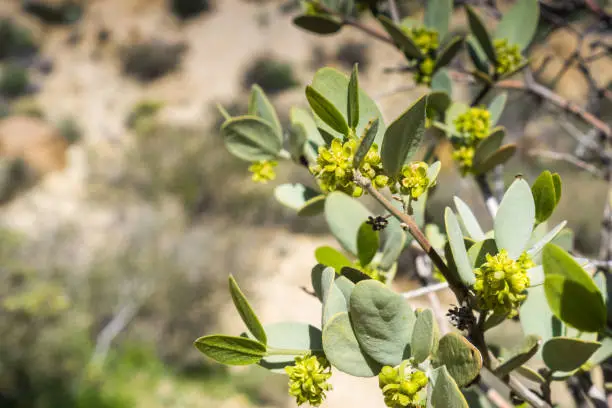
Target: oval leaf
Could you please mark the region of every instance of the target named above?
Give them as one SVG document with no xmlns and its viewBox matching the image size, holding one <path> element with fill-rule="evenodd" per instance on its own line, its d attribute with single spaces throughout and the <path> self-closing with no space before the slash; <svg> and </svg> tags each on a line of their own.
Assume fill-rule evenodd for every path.
<svg viewBox="0 0 612 408">
<path fill-rule="evenodd" d="M 452 97 L 452 81 L 449 74 L 447 69 L 440 68 L 433 75 L 431 83 L 431 87 L 432 91 L 436 91 L 445 93 L 447 95 Z"/>
<path fill-rule="evenodd" d="M 450 21 L 453 10 L 453 0 L 428 0 L 424 17 L 424 25 L 438 32 L 439 40 L 442 41 L 448 32 Z"/>
<path fill-rule="evenodd" d="M 495 96 L 495 97 L 491 102 L 488 107 L 489 113 L 490 111 L 490 116 L 491 126 L 495 126 L 498 122 L 502 115 L 507 99 L 507 92 L 502 92 Z"/>
<path fill-rule="evenodd" d="M 535 335 L 527 335 L 522 341 L 520 345 L 511 351 L 509 357 L 506 358 L 501 365 L 496 368 L 494 372 L 498 377 L 502 378 L 509 374 L 514 370 L 529 361 L 537 352 L 542 342 L 540 337 Z"/>
<path fill-rule="evenodd" d="M 210 358 L 220 363 L 228 365 L 248 365 L 258 363 L 266 354 L 266 346 L 260 342 L 243 337 L 239 337 L 220 335 L 209 335 L 197 339 L 194 344 L 198 350 Z"/>
<path fill-rule="evenodd" d="M 373 259 L 377 252 L 379 244 L 379 236 L 378 232 L 373 230 L 371 225 L 364 222 L 358 230 L 357 241 L 357 246 L 359 262 L 362 267 L 367 266 Z"/>
<path fill-rule="evenodd" d="M 311 86 L 306 86 L 306 96 L 309 104 L 314 112 L 319 118 L 333 129 L 344 135 L 348 135 L 348 126 L 346 121 L 338 109 L 322 95 Z"/>
<path fill-rule="evenodd" d="M 248 114 L 259 117 L 270 124 L 275 131 L 277 136 L 282 144 L 282 128 L 275 109 L 260 86 L 256 84 L 252 86 L 251 94 L 249 99 Z"/>
<path fill-rule="evenodd" d="M 343 247 L 347 251 L 355 256 L 358 256 L 357 239 L 358 231 L 361 226 L 372 214 L 358 201 L 341 192 L 331 192 L 325 201 L 325 216 L 331 232 Z"/>
<path fill-rule="evenodd" d="M 323 350 L 322 343 L 322 335 L 321 330 L 309 324 L 296 322 L 282 322 L 264 326 L 266 332 L 268 337 L 268 347 L 280 350 L 291 350 L 295 351 L 302 350 L 311 350 L 314 352 L 319 352 Z M 285 374 L 284 367 L 294 365 L 296 354 L 290 354 L 282 355 L 277 354 L 263 357 L 259 364 L 261 366 L 277 373 Z"/>
<path fill-rule="evenodd" d="M 483 140 L 478 144 L 474 155 L 473 162 L 475 167 L 478 167 L 497 151 L 500 147 L 502 143 L 503 139 L 505 135 L 505 129 L 501 127 L 498 127 L 493 129 L 491 133 Z"/>
<path fill-rule="evenodd" d="M 483 22 L 481 19 L 471 6 L 465 6 L 468 18 L 470 29 L 472 33 L 477 40 L 480 46 L 485 54 L 488 58 L 491 63 L 495 63 L 496 59 L 496 55 L 493 43 Z"/>
<path fill-rule="evenodd" d="M 544 287 L 548 303 L 552 312 L 561 320 L 567 324 L 581 331 L 588 332 L 598 332 L 604 328 L 606 321 L 606 308 L 602 295 L 592 279 L 568 253 L 558 246 L 549 243 L 544 247 L 542 259 L 545 276 Z"/>
<path fill-rule="evenodd" d="M 524 179 L 520 178 L 515 180 L 506 192 L 501 202 L 494 221 L 495 240 L 499 249 L 506 249 L 511 259 L 517 259 L 525 249 L 532 233 L 535 220 L 535 210 L 533 198 L 530 187 Z"/>
<path fill-rule="evenodd" d="M 527 289 L 527 298 L 520 307 L 520 320 L 524 335 L 534 334 L 540 337 L 544 343 L 553 337 L 561 335 L 562 324 L 553 314 L 547 302 L 543 286 L 538 286 Z"/>
<path fill-rule="evenodd" d="M 274 195 L 278 202 L 286 206 L 295 210 L 299 210 L 301 208 L 310 200 L 321 195 L 319 192 L 309 187 L 299 183 L 293 184 L 284 184 L 277 186 L 274 190 Z"/>
<path fill-rule="evenodd" d="M 402 296 L 394 292 L 378 281 L 368 280 L 357 283 L 351 295 L 349 306 L 351 320 L 355 336 L 365 353 L 381 364 L 395 366 L 399 364 L 410 356 L 410 342 L 415 322 L 415 315 L 408 303 L 404 300 Z"/>
<path fill-rule="evenodd" d="M 412 156 L 418 148 L 423 138 L 425 130 L 426 111 L 427 103 L 427 95 L 420 98 L 397 119 L 390 125 L 385 134 L 382 146 L 381 155 L 384 168 L 389 175 L 394 175 L 398 174 L 402 167 Z"/>
<path fill-rule="evenodd" d="M 455 215 L 450 208 L 447 207 L 445 211 L 445 221 L 446 231 L 451 251 L 453 256 L 453 260 L 461 280 L 466 286 L 470 287 L 475 283 L 476 279 L 465 246 L 464 238 L 458 221 Z"/>
<path fill-rule="evenodd" d="M 322 35 L 332 34 L 338 32 L 342 28 L 342 24 L 336 20 L 332 18 L 324 16 L 314 15 L 302 15 L 294 18 L 293 23 L 299 27 L 307 31 Z"/>
<path fill-rule="evenodd" d="M 557 195 L 555 189 L 555 185 L 551 172 L 546 170 L 547 171 L 542 172 L 534 182 L 531 188 L 534 200 L 536 212 L 536 219 L 538 223 L 544 222 L 552 215 L 557 203 Z"/>
<path fill-rule="evenodd" d="M 486 173 L 490 171 L 499 165 L 503 164 L 510 160 L 516 151 L 516 145 L 512 144 L 508 144 L 503 146 L 481 162 L 473 166 L 473 172 L 476 174 L 481 174 Z"/>
<path fill-rule="evenodd" d="M 546 342 L 543 347 L 542 356 L 545 363 L 552 371 L 557 371 L 568 372 L 580 368 L 593 354 L 601 346 L 600 342 L 586 341 L 578 339 L 565 337 L 556 337 Z"/>
<path fill-rule="evenodd" d="M 251 334 L 262 343 L 266 344 L 267 341 L 265 332 L 259 320 L 234 278 L 230 274 L 229 283 L 230 293 L 234 304 L 241 317 Z"/>
<path fill-rule="evenodd" d="M 343 254 L 331 247 L 327 246 L 316 248 L 315 253 L 315 257 L 318 263 L 335 269 L 338 274 L 342 268 L 346 266 L 351 266 L 352 262 Z"/>
<path fill-rule="evenodd" d="M 482 358 L 479 351 L 464 337 L 456 333 L 449 333 L 442 337 L 439 342 L 438 349 L 432 361 L 434 367 L 446 366 L 450 375 L 451 375 L 459 387 L 463 387 L 471 383 L 478 375 L 482 366 Z"/>
<path fill-rule="evenodd" d="M 539 7 L 538 0 L 518 0 L 508 12 L 504 14 L 496 29 L 495 38 L 500 39 L 507 39 L 510 45 L 518 45 L 521 50 L 526 49 L 536 32 L 539 18 Z"/>
<path fill-rule="evenodd" d="M 436 71 L 450 64 L 453 59 L 458 53 L 462 49 L 463 38 L 459 36 L 456 36 L 441 50 L 435 62 L 434 71 Z"/>
<path fill-rule="evenodd" d="M 459 198 L 455 196 L 454 199 L 455 206 L 456 208 L 462 224 L 467 232 L 469 237 L 476 241 L 482 241 L 485 239 L 485 235 L 481 227 L 476 218 L 471 210 L 468 205 Z"/>
<path fill-rule="evenodd" d="M 358 377 L 372 377 L 376 375 L 380 372 L 381 366 L 363 353 L 353 331 L 348 313 L 345 312 L 334 315 L 324 327 L 323 332 L 323 348 L 326 357 L 333 366 L 339 370 L 350 375 Z"/>
<path fill-rule="evenodd" d="M 324 210 L 324 205 L 326 197 L 325 195 L 319 195 L 305 202 L 303 206 L 299 208 L 297 212 L 299 216 L 313 216 L 321 214 Z"/>
<path fill-rule="evenodd" d="M 431 309 L 424 309 L 417 316 L 412 336 L 411 342 L 412 356 L 416 362 L 420 364 L 426 360 L 431 354 L 435 352 L 440 335 L 438 326 L 434 315 Z"/>
<path fill-rule="evenodd" d="M 273 160 L 276 159 L 282 147 L 281 142 L 272 126 L 265 121 L 258 117 L 252 116 L 239 116 L 225 121 L 221 128 L 221 132 L 227 149 L 231 153 L 237 157 L 249 161 Z"/>
<path fill-rule="evenodd" d="M 416 59 L 420 59 L 425 58 L 417 44 L 408 36 L 396 25 L 386 16 L 379 16 L 378 18 L 384 28 L 393 40 L 398 48 L 405 53 L 407 57 Z"/>
<path fill-rule="evenodd" d="M 449 373 L 445 366 L 442 366 L 432 371 L 431 380 L 433 384 L 432 387 L 430 402 L 432 408 L 469 408 L 469 406 L 457 384 Z"/>
</svg>

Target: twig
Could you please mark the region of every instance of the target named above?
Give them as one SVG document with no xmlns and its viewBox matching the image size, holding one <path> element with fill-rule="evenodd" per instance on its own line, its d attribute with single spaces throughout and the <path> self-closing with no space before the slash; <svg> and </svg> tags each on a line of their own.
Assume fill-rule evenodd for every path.
<svg viewBox="0 0 612 408">
<path fill-rule="evenodd" d="M 423 287 L 407 292 L 402 293 L 402 296 L 406 299 L 411 299 L 427 295 L 430 293 L 434 293 L 438 291 L 443 290 L 449 287 L 448 281 L 439 283 Z"/>
<path fill-rule="evenodd" d="M 493 194 L 488 183 L 484 174 L 481 174 L 474 177 L 480 190 L 482 194 L 488 211 L 492 218 L 495 218 L 497 212 L 499 207 L 498 202 L 496 198 Z"/>
<path fill-rule="evenodd" d="M 566 153 L 537 149 L 533 149 L 528 152 L 528 156 L 546 158 L 554 160 L 563 161 L 567 162 L 600 178 L 603 178 L 604 174 L 601 170 L 594 166 L 588 163 L 577 158 L 573 155 Z"/>
<path fill-rule="evenodd" d="M 400 17 L 398 8 L 396 3 L 395 0 L 388 0 L 389 9 L 392 19 L 396 24 L 400 24 Z"/>
<path fill-rule="evenodd" d="M 355 182 L 363 188 L 387 210 L 402 223 L 405 224 L 409 232 L 415 239 L 421 247 L 427 254 L 449 283 L 452 282 L 453 277 L 450 272 L 445 262 L 432 245 L 411 216 L 403 212 L 395 206 L 388 200 L 376 189 L 372 185 L 370 180 L 362 176 L 359 171 L 355 171 L 354 178 Z M 456 285 L 448 285 L 454 293 L 460 303 L 467 299 L 468 295 L 466 288 Z"/>
<path fill-rule="evenodd" d="M 379 40 L 395 46 L 395 42 L 389 37 L 365 25 L 359 21 L 354 19 L 351 17 L 340 14 L 329 8 L 319 3 L 313 4 L 320 10 L 326 13 L 337 17 L 341 19 L 343 24 L 351 26 Z"/>
</svg>

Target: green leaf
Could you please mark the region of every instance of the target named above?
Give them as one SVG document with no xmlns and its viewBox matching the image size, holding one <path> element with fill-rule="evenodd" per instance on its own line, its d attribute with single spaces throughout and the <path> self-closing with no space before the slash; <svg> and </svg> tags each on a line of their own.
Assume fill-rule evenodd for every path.
<svg viewBox="0 0 612 408">
<path fill-rule="evenodd" d="M 308 139 L 307 134 L 305 127 L 301 124 L 297 123 L 292 123 L 289 127 L 287 134 L 287 149 L 294 161 L 299 162 L 305 154 L 308 160 L 312 160 L 312 156 L 310 154 L 306 154 L 305 150 L 306 144 Z"/>
<path fill-rule="evenodd" d="M 441 50 L 435 62 L 434 71 L 435 72 L 451 63 L 453 59 L 458 53 L 462 49 L 463 38 L 459 36 L 456 36 Z"/>
<path fill-rule="evenodd" d="M 307 31 L 322 35 L 326 35 L 336 33 L 342 28 L 342 24 L 335 19 L 330 17 L 318 15 L 300 15 L 293 19 L 293 23 L 299 27 Z"/>
<path fill-rule="evenodd" d="M 538 266 L 531 268 L 526 271 L 528 276 L 530 280 L 530 286 L 534 286 L 541 285 L 544 283 L 545 276 L 544 278 L 544 271 L 542 266 L 538 264 Z"/>
<path fill-rule="evenodd" d="M 309 104 L 314 112 L 319 118 L 333 129 L 344 135 L 348 135 L 348 126 L 345 119 L 337 108 L 328 100 L 311 86 L 306 86 L 306 96 Z"/>
<path fill-rule="evenodd" d="M 537 352 L 542 342 L 541 337 L 534 335 L 527 335 L 522 341 L 520 345 L 511 351 L 509 357 L 506 358 L 501 365 L 496 368 L 494 372 L 496 376 L 502 378 L 509 374 L 515 369 L 529 361 Z"/>
<path fill-rule="evenodd" d="M 347 99 L 349 78 L 338 70 L 327 67 L 318 70 L 315 74 L 312 81 L 312 87 L 316 90 L 335 106 L 338 110 L 344 114 L 347 110 Z M 379 118 L 379 125 L 375 141 L 380 146 L 386 129 L 383 117 L 376 103 L 360 87 L 359 92 L 359 117 L 369 119 Z M 335 137 L 342 137 L 343 135 L 335 131 L 326 124 L 319 123 L 320 127 Z M 355 133 L 359 135 L 363 134 L 368 122 L 362 119 L 357 127 Z"/>
<path fill-rule="evenodd" d="M 457 218 L 451 209 L 447 207 L 445 211 L 445 223 L 446 231 L 451 251 L 452 251 L 452 257 L 458 273 L 463 284 L 470 287 L 474 284 L 476 280 L 465 246 L 463 234 Z"/>
<path fill-rule="evenodd" d="M 499 249 L 506 249 L 511 259 L 517 259 L 525 249 L 532 233 L 535 220 L 535 210 L 533 198 L 530 187 L 524 179 L 518 178 L 512 184 L 506 192 L 501 202 L 494 221 L 495 240 Z"/>
<path fill-rule="evenodd" d="M 352 266 L 352 263 L 346 256 L 335 249 L 331 247 L 327 246 L 318 247 L 315 251 L 315 258 L 319 264 L 331 267 L 335 269 L 338 274 L 344 266 Z"/>
<path fill-rule="evenodd" d="M 345 276 L 337 276 L 334 282 L 343 295 L 345 299 L 347 306 L 349 301 L 350 297 L 355 285 L 352 281 Z M 346 271 L 349 267 L 345 267 L 341 269 Z"/>
<path fill-rule="evenodd" d="M 337 313 L 344 312 L 348 312 L 348 303 L 343 293 L 335 283 L 336 273 L 333 268 L 326 268 L 322 274 L 322 282 L 321 286 L 322 290 L 322 301 L 323 305 L 322 320 L 322 326 L 324 327 L 327 322 Z"/>
<path fill-rule="evenodd" d="M 539 223 L 546 221 L 552 214 L 557 204 L 557 195 L 555 189 L 555 185 L 551 172 L 547 170 L 542 172 L 534 182 L 531 188 L 534 200 L 536 212 L 536 221 Z"/>
<path fill-rule="evenodd" d="M 443 68 L 439 68 L 433 75 L 431 83 L 431 87 L 432 91 L 437 91 L 442 92 L 446 94 L 452 98 L 452 81 L 449 74 L 447 69 Z M 433 103 L 430 99 L 429 104 Z"/>
<path fill-rule="evenodd" d="M 491 63 L 495 63 L 497 59 L 494 46 L 490 36 L 484 24 L 484 23 L 478 15 L 471 6 L 467 5 L 465 6 L 468 18 L 470 29 L 475 38 L 477 39 L 479 44 Z"/>
<path fill-rule="evenodd" d="M 283 322 L 263 326 L 268 336 L 268 349 L 291 350 L 295 351 L 300 350 L 312 350 L 316 352 L 323 350 L 321 330 L 309 324 L 296 322 Z M 259 364 L 261 366 L 277 373 L 285 374 L 284 367 L 294 365 L 296 354 L 289 353 L 284 355 L 276 354 L 263 357 Z"/>
<path fill-rule="evenodd" d="M 390 269 L 395 263 L 404 249 L 407 238 L 406 234 L 402 228 L 399 221 L 395 217 L 391 217 L 387 226 L 383 232 L 384 242 L 382 252 L 382 256 L 379 263 L 379 268 L 386 271 Z M 392 203 L 399 208 L 401 208 L 401 203 L 397 202 Z"/>
<path fill-rule="evenodd" d="M 495 97 L 490 103 L 488 107 L 490 114 L 491 126 L 495 126 L 498 122 L 502 115 L 507 99 L 507 92 L 502 92 L 495 96 Z"/>
<path fill-rule="evenodd" d="M 299 216 L 313 216 L 321 214 L 324 210 L 324 206 L 326 197 L 325 195 L 318 195 L 305 202 L 303 206 L 299 208 L 297 212 Z"/>
<path fill-rule="evenodd" d="M 538 372 L 527 366 L 520 366 L 514 371 L 518 374 L 529 380 L 539 384 L 542 385 L 546 384 L 546 379 L 543 378 Z"/>
<path fill-rule="evenodd" d="M 486 173 L 490 171 L 499 165 L 503 164 L 512 158 L 516 150 L 516 145 L 512 144 L 508 144 L 503 146 L 488 157 L 480 163 L 473 166 L 473 170 L 475 174 L 481 174 Z"/>
<path fill-rule="evenodd" d="M 488 78 L 490 67 L 487 56 L 477 40 L 474 36 L 470 35 L 466 42 L 467 47 L 469 56 L 476 69 L 480 72 L 482 76 L 486 76 Z M 489 82 L 491 81 L 489 77 Z"/>
<path fill-rule="evenodd" d="M 292 209 L 297 210 L 301 208 L 310 200 L 321 195 L 319 192 L 309 187 L 299 183 L 292 184 L 284 184 L 277 186 L 274 190 L 274 195 L 278 202 Z"/>
<path fill-rule="evenodd" d="M 546 342 L 543 347 L 542 356 L 545 363 L 552 371 L 559 371 L 568 372 L 580 368 L 593 354 L 601 345 L 600 343 L 591 341 L 586 341 L 578 339 L 565 337 L 556 337 Z"/>
<path fill-rule="evenodd" d="M 520 321 L 525 335 L 533 334 L 538 336 L 545 342 L 554 337 L 561 335 L 561 323 L 553 314 L 547 302 L 543 286 L 538 286 L 527 289 L 527 297 L 520 308 Z"/>
<path fill-rule="evenodd" d="M 592 354 L 588 361 L 588 365 L 584 370 L 588 370 L 592 367 L 598 365 L 607 360 L 612 356 L 612 337 L 605 337 L 601 342 L 601 346 L 596 350 L 594 354 Z"/>
<path fill-rule="evenodd" d="M 485 235 L 482 229 L 475 216 L 472 212 L 468 205 L 459 198 L 455 196 L 454 199 L 455 206 L 456 208 L 462 224 L 467 232 L 469 237 L 476 241 L 482 241 L 485 239 Z"/>
<path fill-rule="evenodd" d="M 321 135 L 313 118 L 310 113 L 306 110 L 301 108 L 296 107 L 292 107 L 290 111 L 290 119 L 292 124 L 299 124 L 303 126 L 306 131 L 307 139 L 312 142 L 317 146 L 324 145 L 325 141 Z"/>
<path fill-rule="evenodd" d="M 393 40 L 398 48 L 405 53 L 408 58 L 417 59 L 422 59 L 424 56 L 417 44 L 396 25 L 388 18 L 385 16 L 379 16 L 378 18 L 384 28 Z"/>
<path fill-rule="evenodd" d="M 602 295 L 592 279 L 569 254 L 559 247 L 549 243 L 543 249 L 543 264 L 545 276 L 544 286 L 547 300 L 552 312 L 561 320 L 570 326 L 585 332 L 597 332 L 603 329 L 606 323 L 606 308 Z"/>
<path fill-rule="evenodd" d="M 567 223 L 567 220 L 560 223 L 547 233 L 527 251 L 528 255 L 533 259 L 541 252 L 546 244 L 553 241 L 556 236 L 561 232 Z"/>
<path fill-rule="evenodd" d="M 429 28 L 433 29 L 438 32 L 439 40 L 442 41 L 448 32 L 448 31 L 453 10 L 453 0 L 428 0 L 424 17 L 424 25 Z"/>
<path fill-rule="evenodd" d="M 337 239 L 344 249 L 355 256 L 358 256 L 357 239 L 358 231 L 361 226 L 372 214 L 358 201 L 341 192 L 331 192 L 325 201 L 325 216 L 331 232 Z"/>
<path fill-rule="evenodd" d="M 440 171 L 441 169 L 441 163 L 440 161 L 436 161 L 429 166 L 427 172 L 427 176 L 429 180 L 429 186 L 432 187 L 435 185 Z"/>
<path fill-rule="evenodd" d="M 468 256 L 471 262 L 472 268 L 479 268 L 482 264 L 486 262 L 486 254 L 494 255 L 498 253 L 498 249 L 496 244 L 494 240 L 490 238 L 477 242 L 469 248 L 468 252 Z"/>
<path fill-rule="evenodd" d="M 354 156 L 353 165 L 355 169 L 359 168 L 364 159 L 371 147 L 374 142 L 378 129 L 379 120 L 380 119 L 376 118 L 370 121 L 367 128 L 365 134 L 361 140 L 360 144 Z"/>
<path fill-rule="evenodd" d="M 482 366 L 482 358 L 479 351 L 464 337 L 456 333 L 448 333 L 440 339 L 437 351 L 432 360 L 432 366 L 437 367 L 446 366 L 450 375 L 451 375 L 459 387 L 464 387 L 471 383 L 478 375 Z"/>
<path fill-rule="evenodd" d="M 248 109 L 248 114 L 259 117 L 270 124 L 275 131 L 278 138 L 282 143 L 282 128 L 275 109 L 260 86 L 256 84 L 252 86 Z"/>
<path fill-rule="evenodd" d="M 530 43 L 537 29 L 539 17 L 539 9 L 538 0 L 518 0 L 508 12 L 504 14 L 496 29 L 495 36 L 496 39 L 507 39 L 510 45 L 518 45 L 521 50 L 526 49 Z"/>
<path fill-rule="evenodd" d="M 258 363 L 266 354 L 266 346 L 260 342 L 246 338 L 222 335 L 209 335 L 197 339 L 194 344 L 198 350 L 208 357 L 220 363 L 228 365 L 248 365 Z"/>
<path fill-rule="evenodd" d="M 347 278 L 351 282 L 356 284 L 364 280 L 368 280 L 372 279 L 372 278 L 361 271 L 352 267 L 343 267 L 340 272 L 342 276 Z"/>
<path fill-rule="evenodd" d="M 232 275 L 229 275 L 229 286 L 230 292 L 233 302 L 243 321 L 249 330 L 255 337 L 258 340 L 265 345 L 267 341 L 265 332 L 258 318 L 244 295 Z"/>
<path fill-rule="evenodd" d="M 253 116 L 239 116 L 225 121 L 221 128 L 221 133 L 223 137 L 226 147 L 230 153 L 241 159 L 249 161 L 272 160 L 276 159 L 282 147 L 281 142 L 272 126 L 260 118 Z"/>
<path fill-rule="evenodd" d="M 347 112 L 348 124 L 351 129 L 356 129 L 358 125 L 359 121 L 359 97 L 358 74 L 358 68 L 357 64 L 355 64 L 349 81 L 347 97 Z"/>
<path fill-rule="evenodd" d="M 323 348 L 326 357 L 333 366 L 339 370 L 350 375 L 358 377 L 372 377 L 376 375 L 380 372 L 381 366 L 363 353 L 361 348 L 353 331 L 350 319 L 348 313 L 344 312 L 333 316 L 324 327 L 323 332 Z"/>
<path fill-rule="evenodd" d="M 378 281 L 372 280 L 365 280 L 356 285 L 351 295 L 349 309 L 355 335 L 364 352 L 381 364 L 394 366 L 410 356 L 410 342 L 415 322 L 415 315 L 408 303 L 404 300 L 402 296 L 394 292 Z"/>
<path fill-rule="evenodd" d="M 487 137 L 478 144 L 474 155 L 473 162 L 475 167 L 479 167 L 500 148 L 502 142 L 505 135 L 505 129 L 501 127 L 495 127 L 492 131 Z"/>
<path fill-rule="evenodd" d="M 432 408 L 469 408 L 469 406 L 457 384 L 445 366 L 442 366 L 433 370 L 431 375 L 432 387 L 430 402 Z"/>
<path fill-rule="evenodd" d="M 389 175 L 393 176 L 399 173 L 402 167 L 412 156 L 416 151 L 421 143 L 425 132 L 426 109 L 427 103 L 427 95 L 420 98 L 397 119 L 390 125 L 385 134 L 382 146 L 381 155 L 384 168 Z"/>
<path fill-rule="evenodd" d="M 425 361 L 430 355 L 436 351 L 438 341 L 440 336 L 439 329 L 437 325 L 435 317 L 431 309 L 424 309 L 417 316 L 413 331 L 411 340 L 412 356 L 417 364 Z"/>
<path fill-rule="evenodd" d="M 557 204 L 558 204 L 561 198 L 562 190 L 562 182 L 560 177 L 558 173 L 553 173 L 552 175 L 553 181 L 554 187 L 555 185 L 556 200 Z"/>
<path fill-rule="evenodd" d="M 367 266 L 372 260 L 376 254 L 379 246 L 379 236 L 378 232 L 373 230 L 371 225 L 364 222 L 358 230 L 357 239 L 357 246 L 359 262 L 361 266 Z"/>
<path fill-rule="evenodd" d="M 313 287 L 315 294 L 320 301 L 323 302 L 323 286 L 331 284 L 327 281 L 323 283 L 323 278 L 329 279 L 333 279 L 333 275 L 325 274 L 324 276 L 324 271 L 329 268 L 321 264 L 317 264 L 312 268 L 311 273 L 311 283 Z"/>
</svg>

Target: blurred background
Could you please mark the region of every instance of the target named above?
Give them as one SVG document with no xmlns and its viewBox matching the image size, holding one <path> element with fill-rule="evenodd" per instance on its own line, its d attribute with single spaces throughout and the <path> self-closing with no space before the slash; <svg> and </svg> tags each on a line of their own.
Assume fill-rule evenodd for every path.
<svg viewBox="0 0 612 408">
<path fill-rule="evenodd" d="M 198 336 L 215 331 L 237 334 L 243 329 L 226 290 L 228 273 L 234 274 L 265 322 L 292 320 L 318 323 L 319 305 L 299 288 L 308 285 L 316 246 L 335 244 L 321 218 L 300 218 L 276 202 L 271 194 L 275 183 L 255 186 L 247 172 L 248 165 L 225 152 L 218 130 L 221 120 L 214 105 L 220 103 L 233 114 L 246 112 L 249 87 L 256 82 L 270 95 L 285 124 L 290 105 L 305 106 L 304 87 L 318 68 L 330 65 L 346 72 L 358 61 L 361 85 L 379 104 L 388 123 L 427 89 L 413 86 L 410 74 L 386 71 L 404 63 L 398 51 L 347 27 L 336 37 L 317 37 L 292 26 L 291 18 L 299 9 L 298 0 L 0 0 L 0 408 L 256 407 L 294 407 L 286 392 L 286 379 L 258 368 L 228 369 L 203 358 L 191 345 Z M 585 126 L 524 93 L 511 93 L 501 123 L 509 128 L 509 137 L 519 145 L 519 153 L 504 170 L 506 182 L 519 172 L 532 180 L 544 167 L 562 173 L 565 194 L 552 222 L 567 219 L 575 233 L 577 249 L 586 256 L 598 253 L 602 212 L 607 184 L 591 173 L 564 162 L 545 160 L 529 151 L 538 148 L 573 153 L 577 142 L 569 130 L 585 133 Z M 589 86 L 576 66 L 562 67 L 575 50 L 577 41 L 565 29 L 547 26 L 547 37 L 533 45 L 532 63 L 540 81 L 551 85 L 565 98 L 583 106 L 588 103 Z M 478 213 L 486 226 L 491 224 L 473 179 L 461 179 L 450 159 L 450 146 L 441 145 L 437 152 L 443 163 L 443 173 L 430 203 L 429 222 L 438 223 L 453 194 L 461 196 Z M 327 407 L 383 406 L 376 384 L 335 375 Z M 278 183 L 292 180 L 312 183 L 305 170 L 289 164 L 280 166 Z M 592 60 L 600 85 L 608 90 L 612 74 L 610 58 Z M 398 1 L 404 16 L 423 13 L 420 1 Z M 456 10 L 452 25 L 459 34 L 467 32 L 462 10 Z M 464 100 L 478 90 L 459 83 L 453 97 Z M 413 285 L 411 268 L 402 268 L 398 281 L 401 288 Z M 582 52 L 593 52 L 588 43 L 602 40 L 603 34 L 587 35 Z M 610 99 L 602 100 L 601 115 L 609 121 Z M 580 15 L 572 17 L 577 25 L 584 24 Z M 502 10 L 513 2 L 499 1 Z"/>
</svg>

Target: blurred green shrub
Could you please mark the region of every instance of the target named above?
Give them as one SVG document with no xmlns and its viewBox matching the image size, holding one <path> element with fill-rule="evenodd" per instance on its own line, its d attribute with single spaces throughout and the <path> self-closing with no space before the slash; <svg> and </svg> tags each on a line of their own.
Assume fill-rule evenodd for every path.
<svg viewBox="0 0 612 408">
<path fill-rule="evenodd" d="M 146 131 L 147 126 L 154 126 L 157 113 L 163 108 L 164 104 L 162 101 L 150 100 L 144 100 L 137 103 L 131 110 L 126 119 L 126 124 L 127 128 L 138 131 Z"/>
<path fill-rule="evenodd" d="M 29 56 L 37 52 L 38 47 L 31 32 L 26 28 L 21 26 L 9 19 L 5 18 L 0 19 L 0 60 L 10 57 L 22 57 Z"/>
<path fill-rule="evenodd" d="M 18 65 L 12 64 L 7 64 L 2 69 L 0 73 L 0 94 L 1 94 L 9 98 L 14 98 L 22 95 L 26 93 L 30 83 L 29 74 L 27 69 Z"/>
<path fill-rule="evenodd" d="M 275 94 L 295 86 L 299 83 L 296 78 L 291 64 L 280 61 L 271 56 L 261 56 L 252 63 L 245 71 L 243 78 L 243 88 L 250 89 L 253 84 L 258 84 L 267 94 Z"/>
<path fill-rule="evenodd" d="M 178 17 L 182 19 L 187 19 L 212 10 L 212 4 L 211 0 L 170 0 L 170 5 L 171 11 Z"/>
<path fill-rule="evenodd" d="M 120 57 L 123 73 L 136 79 L 142 82 L 149 82 L 164 76 L 178 68 L 181 62 L 182 56 L 186 49 L 185 44 L 172 44 L 159 40 L 149 40 L 149 41 L 128 45 L 123 48 L 120 53 Z"/>
<path fill-rule="evenodd" d="M 82 138 L 83 132 L 79 124 L 76 119 L 72 117 L 68 117 L 61 120 L 57 125 L 61 135 L 67 140 L 69 144 L 73 144 L 79 142 Z"/>
<path fill-rule="evenodd" d="M 10 105 L 10 114 L 15 115 L 21 115 L 39 118 L 45 118 L 45 113 L 42 108 L 36 100 L 36 99 L 29 97 L 25 97 L 14 100 Z"/>
<path fill-rule="evenodd" d="M 82 17 L 84 10 L 80 2 L 72 0 L 66 0 L 62 2 L 41 0 L 22 0 L 22 7 L 24 11 L 35 16 L 44 22 L 50 24 L 71 24 L 76 22 Z"/>
</svg>

